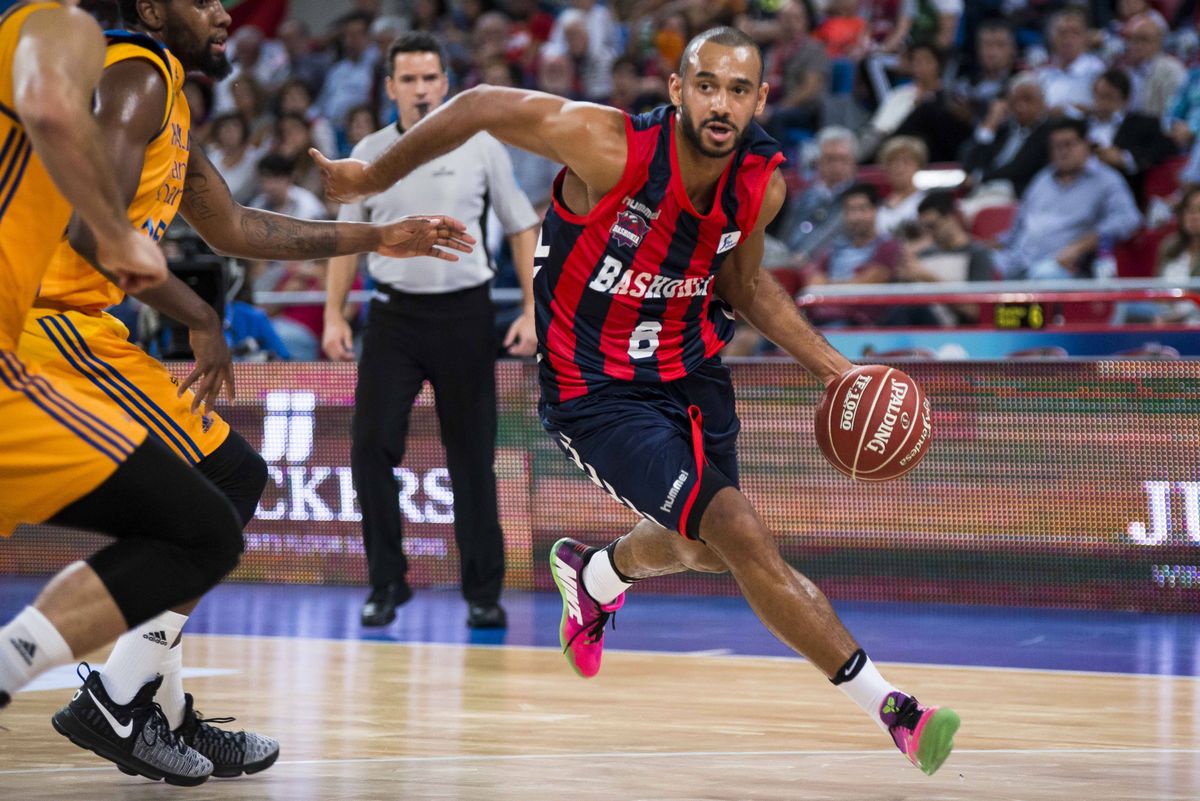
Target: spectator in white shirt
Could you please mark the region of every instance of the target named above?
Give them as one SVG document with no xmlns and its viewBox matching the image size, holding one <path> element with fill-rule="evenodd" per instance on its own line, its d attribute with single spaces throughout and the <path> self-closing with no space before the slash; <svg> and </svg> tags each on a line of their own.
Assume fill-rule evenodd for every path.
<svg viewBox="0 0 1200 801">
<path fill-rule="evenodd" d="M 916 188 L 913 177 L 928 161 L 928 151 L 923 141 L 914 137 L 898 136 L 886 141 L 881 148 L 879 161 L 884 170 L 890 190 L 889 196 L 881 202 L 876 215 L 876 229 L 879 234 L 895 237 L 901 225 L 917 219 L 919 205 L 926 193 Z"/>
<path fill-rule="evenodd" d="M 325 205 L 314 193 L 295 184 L 293 179 L 294 162 L 286 157 L 278 154 L 269 154 L 260 159 L 257 166 L 261 193 L 254 198 L 249 205 L 253 207 L 303 219 L 317 220 L 327 218 L 327 211 Z"/>
<path fill-rule="evenodd" d="M 1131 21 L 1125 33 L 1126 54 L 1133 85 L 1132 109 L 1161 119 L 1165 113 L 1170 100 L 1186 78 L 1186 68 L 1177 58 L 1163 52 L 1163 44 L 1166 31 L 1152 16 L 1144 15 Z"/>
<path fill-rule="evenodd" d="M 1092 89 L 1094 81 L 1106 68 L 1101 59 L 1087 51 L 1088 33 L 1088 22 L 1086 10 L 1069 5 L 1052 15 L 1047 28 L 1052 55 L 1051 62 L 1038 70 L 1048 108 L 1076 115 L 1090 108 L 1092 101 Z"/>
</svg>

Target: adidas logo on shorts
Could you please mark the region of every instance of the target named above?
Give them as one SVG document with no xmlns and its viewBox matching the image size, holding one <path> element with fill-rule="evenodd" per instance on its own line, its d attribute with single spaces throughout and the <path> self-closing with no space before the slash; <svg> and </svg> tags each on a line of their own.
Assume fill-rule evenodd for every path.
<svg viewBox="0 0 1200 801">
<path fill-rule="evenodd" d="M 165 635 L 165 631 L 152 631 L 154 632 L 149 632 L 143 635 L 144 638 L 156 644 L 162 645 L 167 648 L 169 645 Z"/>
<path fill-rule="evenodd" d="M 36 653 L 37 647 L 34 643 L 18 638 L 14 638 L 9 641 L 20 655 L 27 665 L 32 665 L 33 660 Z"/>
</svg>

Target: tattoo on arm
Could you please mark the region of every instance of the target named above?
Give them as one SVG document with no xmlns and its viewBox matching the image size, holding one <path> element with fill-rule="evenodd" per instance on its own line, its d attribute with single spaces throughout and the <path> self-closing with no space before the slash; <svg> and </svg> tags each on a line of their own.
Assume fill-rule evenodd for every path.
<svg viewBox="0 0 1200 801">
<path fill-rule="evenodd" d="M 302 220 L 256 209 L 241 209 L 240 224 L 247 247 L 267 258 L 287 258 L 306 259 L 325 258 L 339 254 L 338 243 L 338 224 L 333 222 Z"/>
<path fill-rule="evenodd" d="M 189 171 L 185 179 L 182 203 L 189 216 L 198 221 L 209 220 L 218 215 L 211 202 L 211 190 L 207 176 L 198 172 Z"/>
</svg>

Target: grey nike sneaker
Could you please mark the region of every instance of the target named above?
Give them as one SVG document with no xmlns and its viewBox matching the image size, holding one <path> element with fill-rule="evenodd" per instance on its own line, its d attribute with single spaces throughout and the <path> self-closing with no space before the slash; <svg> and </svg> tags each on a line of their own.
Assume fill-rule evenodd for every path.
<svg viewBox="0 0 1200 801">
<path fill-rule="evenodd" d="M 152 701 L 163 679 L 159 677 L 143 686 L 129 704 L 121 705 L 112 702 L 98 673 L 82 662 L 80 675 L 84 682 L 70 703 L 53 716 L 52 725 L 61 734 L 80 747 L 114 763 L 123 772 L 174 785 L 191 786 L 203 783 L 213 772 L 213 762 L 189 746 L 171 730 L 160 707 Z"/>
<path fill-rule="evenodd" d="M 185 707 L 183 724 L 174 732 L 190 746 L 213 763 L 213 776 L 224 778 L 256 773 L 268 769 L 277 759 L 280 752 L 279 743 L 272 738 L 252 732 L 243 731 L 229 732 L 212 725 L 217 723 L 224 724 L 235 721 L 233 717 L 203 718 L 193 707 L 193 695 L 185 693 Z"/>
</svg>

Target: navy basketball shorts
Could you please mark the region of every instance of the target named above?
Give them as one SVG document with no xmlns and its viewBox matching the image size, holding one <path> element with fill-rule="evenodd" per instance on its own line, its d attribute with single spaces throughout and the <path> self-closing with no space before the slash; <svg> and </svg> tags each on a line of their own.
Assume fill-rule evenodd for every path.
<svg viewBox="0 0 1200 801">
<path fill-rule="evenodd" d="M 741 425 L 736 414 L 730 370 L 713 358 L 684 379 L 662 384 L 613 382 L 588 395 L 558 405 L 544 401 L 538 406 L 543 425 L 567 456 L 612 497 L 648 519 L 697 541 L 704 511 L 720 489 L 738 486 L 736 440 Z"/>
</svg>

